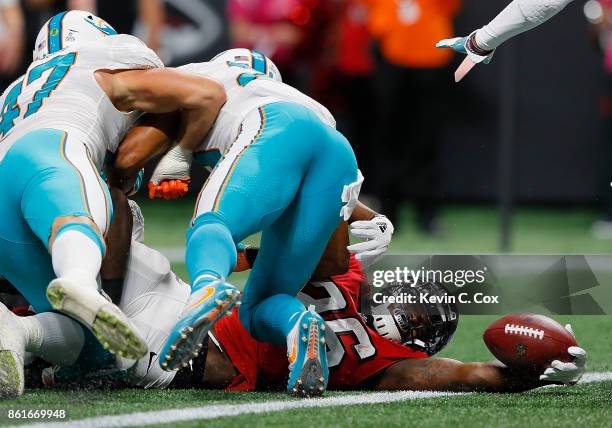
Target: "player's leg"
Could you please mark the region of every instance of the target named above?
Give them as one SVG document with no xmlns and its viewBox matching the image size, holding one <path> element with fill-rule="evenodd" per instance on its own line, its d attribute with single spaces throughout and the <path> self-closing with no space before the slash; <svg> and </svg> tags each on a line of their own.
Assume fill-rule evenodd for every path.
<svg viewBox="0 0 612 428">
<path fill-rule="evenodd" d="M 47 312 L 25 317 L 16 316 L 0 303 L 0 396 L 19 396 L 23 391 L 23 382 L 24 374 L 23 369 L 25 352 L 29 352 L 50 363 L 68 368 L 66 372 L 81 374 L 102 369 L 114 362 L 114 358 L 109 352 L 104 350 L 90 332 L 77 322 L 70 318 L 61 314 L 51 312 Z"/>
<path fill-rule="evenodd" d="M 85 147 L 80 142 L 72 140 L 66 133 L 54 130 L 38 130 L 30 133 L 20 139 L 9 151 L 3 161 L 3 176 L 0 181 L 6 181 L 11 175 L 28 181 L 16 190 L 21 216 L 33 234 L 48 248 L 56 278 L 49 283 L 46 293 L 52 307 L 76 318 L 89 328 L 103 345 L 121 354 L 137 357 L 146 352 L 146 347 L 126 318 L 116 306 L 109 302 L 99 293 L 96 278 L 99 272 L 104 248 L 104 235 L 112 214 L 112 207 L 107 189 L 89 158 Z M 24 295 L 44 292 L 39 283 L 27 283 L 21 278 L 25 265 L 11 280 Z"/>
<path fill-rule="evenodd" d="M 287 392 L 303 395 L 318 395 L 325 389 L 327 380 L 327 366 L 324 341 L 324 323 L 316 313 L 308 311 L 295 296 L 312 275 L 330 238 L 342 219 L 340 215 L 343 204 L 343 190 L 357 180 L 357 167 L 353 152 L 346 140 L 334 130 L 326 127 L 316 140 L 316 150 L 296 196 L 292 203 L 276 222 L 263 231 L 260 251 L 246 285 L 240 312 L 241 321 L 254 337 L 259 340 L 288 346 L 291 370 Z M 354 198 L 359 190 L 355 189 Z"/>
<path fill-rule="evenodd" d="M 168 368 L 176 368 L 188 362 L 191 353 L 196 352 L 206 336 L 206 332 L 219 317 L 230 309 L 237 297 L 237 291 L 224 280 L 232 271 L 236 262 L 236 244 L 246 237 L 264 229 L 278 218 L 294 198 L 313 152 L 313 148 L 306 145 L 297 145 L 285 138 L 287 126 L 292 126 L 292 118 L 282 107 L 283 102 L 266 106 L 251 112 L 242 123 L 239 135 L 205 183 L 197 203 L 193 222 L 188 231 L 186 261 L 192 282 L 192 294 L 188 308 L 179 322 L 162 353 L 162 364 L 169 363 Z M 301 135 L 308 134 L 308 129 L 301 129 Z"/>
<path fill-rule="evenodd" d="M 125 282 L 121 298 L 120 307 L 146 339 L 149 353 L 136 361 L 129 359 L 117 358 L 112 367 L 99 367 L 94 371 L 76 363 L 70 368 L 63 367 L 46 371 L 44 375 L 45 383 L 56 385 L 67 381 L 74 382 L 77 376 L 88 379 L 113 383 L 120 381 L 129 385 L 147 388 L 163 388 L 169 385 L 176 373 L 162 370 L 158 362 L 160 350 L 186 304 L 190 291 L 189 285 L 183 282 L 171 271 L 169 262 L 161 253 L 138 242 L 132 242 L 128 260 Z"/>
</svg>

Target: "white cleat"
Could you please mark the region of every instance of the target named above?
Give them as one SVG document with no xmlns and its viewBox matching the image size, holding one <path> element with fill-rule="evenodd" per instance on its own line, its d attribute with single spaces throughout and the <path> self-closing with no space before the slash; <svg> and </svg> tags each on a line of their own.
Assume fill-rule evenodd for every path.
<svg viewBox="0 0 612 428">
<path fill-rule="evenodd" d="M 12 314 L 4 304 L 0 303 L 0 398 L 14 398 L 23 394 L 24 388 L 24 356 L 25 352 L 24 337 L 25 333 L 18 322 L 16 315 Z"/>
<path fill-rule="evenodd" d="M 81 284 L 66 278 L 57 278 L 50 283 L 47 289 L 47 297 L 53 308 L 76 319 L 89 328 L 104 347 L 110 351 L 129 359 L 139 359 L 147 353 L 147 346 L 127 316 L 115 305 L 103 297 L 97 290 L 97 286 L 90 284 Z"/>
</svg>

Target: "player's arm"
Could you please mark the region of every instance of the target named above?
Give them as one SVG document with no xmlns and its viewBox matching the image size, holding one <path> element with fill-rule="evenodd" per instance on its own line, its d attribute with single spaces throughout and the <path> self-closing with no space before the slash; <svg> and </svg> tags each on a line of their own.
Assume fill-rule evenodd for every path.
<svg viewBox="0 0 612 428">
<path fill-rule="evenodd" d="M 522 371 L 512 370 L 498 363 L 465 363 L 455 360 L 443 358 L 430 358 L 426 359 L 405 359 L 387 368 L 373 389 L 386 390 L 443 391 L 464 392 L 519 392 L 543 386 L 550 383 L 539 379 L 539 374 L 529 373 Z"/>
<path fill-rule="evenodd" d="M 98 70 L 95 74 L 97 82 L 106 93 L 117 109 L 127 112 L 137 110 L 150 113 L 167 113 L 181 110 L 183 122 L 179 132 L 178 139 L 179 144 L 185 151 L 193 151 L 202 141 L 212 126 L 220 109 L 227 99 L 223 86 L 213 80 L 171 68 L 158 68 L 145 70 Z"/>
<path fill-rule="evenodd" d="M 542 372 L 532 371 L 517 367 L 508 367 L 498 362 L 480 363 L 482 362 L 465 363 L 455 360 L 443 358 L 415 359 L 403 360 L 386 369 L 374 387 L 377 389 L 388 390 L 455 391 L 480 392 L 518 392 L 550 384 L 565 385 L 574 385 L 581 379 L 586 370 L 587 353 L 584 349 L 577 346 L 571 346 L 566 349 L 570 361 L 553 360 Z M 571 325 L 567 324 L 564 328 L 575 338 Z"/>
<path fill-rule="evenodd" d="M 193 150 L 200 145 L 208 133 L 226 99 L 225 90 L 222 85 L 212 80 L 193 74 L 170 68 L 158 68 L 150 70 L 121 70 L 117 71 L 101 70 L 96 71 L 96 80 L 117 108 L 122 111 L 138 110 L 150 113 L 161 113 L 180 112 L 180 125 L 176 134 L 177 146 L 161 161 L 172 165 L 165 165 L 165 170 L 171 173 L 170 177 L 161 177 L 165 179 L 183 180 L 185 187 L 189 180 Z M 165 131 L 149 126 L 147 130 L 142 131 L 145 137 L 151 137 L 153 141 L 144 147 L 145 153 L 139 153 L 145 158 L 163 146 L 162 138 Z M 128 159 L 123 166 L 131 164 Z M 125 181 L 125 168 L 123 172 Z"/>
<path fill-rule="evenodd" d="M 127 198 L 122 190 L 112 187 L 110 189 L 113 207 L 113 220 L 106 236 L 107 250 L 104 257 L 100 271 L 103 289 L 115 304 L 119 304 L 123 289 L 123 285 L 127 267 L 131 242 L 132 222 L 132 215 Z"/>
<path fill-rule="evenodd" d="M 333 276 L 343 274 L 347 272 L 349 268 L 350 255 L 347 249 L 349 242 L 348 227 L 346 222 L 341 222 L 329 241 L 321 258 L 314 272 L 311 277 L 311 280 L 318 281 L 326 280 Z"/>
<path fill-rule="evenodd" d="M 167 152 L 178 137 L 180 122 L 180 113 L 176 111 L 171 113 L 159 114 L 148 114 L 143 116 L 136 125 L 130 129 L 116 151 L 111 174 L 112 183 L 127 193 L 133 189 L 135 180 L 139 171 L 152 159 Z"/>
<path fill-rule="evenodd" d="M 465 37 L 441 40 L 436 46 L 440 48 L 451 48 L 460 53 L 466 54 L 467 57 L 455 73 L 455 81 L 459 81 L 478 63 L 489 63 L 496 48 L 509 39 L 534 28 L 542 24 L 563 10 L 572 0 L 513 0 L 507 7 L 488 24 Z"/>
</svg>

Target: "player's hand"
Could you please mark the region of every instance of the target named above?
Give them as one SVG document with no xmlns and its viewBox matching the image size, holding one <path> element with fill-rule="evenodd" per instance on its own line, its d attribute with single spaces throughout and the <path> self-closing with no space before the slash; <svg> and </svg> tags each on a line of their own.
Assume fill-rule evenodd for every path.
<svg viewBox="0 0 612 428">
<path fill-rule="evenodd" d="M 455 72 L 455 81 L 458 82 L 477 64 L 481 63 L 486 64 L 490 63 L 495 51 L 484 51 L 475 45 L 475 38 L 476 30 L 466 37 L 459 37 L 440 40 L 436 45 L 437 48 L 449 48 L 459 53 L 467 55 L 467 57 Z"/>
<path fill-rule="evenodd" d="M 189 189 L 190 179 L 184 179 L 180 180 L 164 180 L 155 185 L 151 180 L 148 185 L 149 189 L 149 199 L 161 199 L 170 200 L 177 199 L 186 195 Z"/>
<path fill-rule="evenodd" d="M 583 349 L 576 346 L 572 346 L 567 349 L 568 354 L 574 358 L 574 362 L 564 362 L 556 360 L 551 363 L 551 367 L 547 368 L 541 376 L 540 374 L 540 380 L 556 383 L 560 383 L 568 385 L 574 385 L 580 380 L 586 370 L 587 352 Z M 575 336 L 570 324 L 565 325 L 565 329 L 575 337 Z"/>
<path fill-rule="evenodd" d="M 190 180 L 190 171 L 193 158 L 193 153 L 177 145 L 166 154 L 161 160 L 156 167 L 149 183 L 149 197 L 152 199 L 158 198 L 165 199 L 174 199 L 184 196 L 188 191 Z"/>
<path fill-rule="evenodd" d="M 357 221 L 350 224 L 350 228 L 351 234 L 359 238 L 365 239 L 365 241 L 346 247 L 351 253 L 356 254 L 356 259 L 359 260 L 366 266 L 373 264 L 386 252 L 391 241 L 394 230 L 393 226 L 389 219 L 383 215 L 378 215 L 371 220 L 367 221 Z"/>
<path fill-rule="evenodd" d="M 144 218 L 141 210 L 138 204 L 132 199 L 128 199 L 128 203 L 131 211 L 133 220 L 132 231 L 132 240 L 140 243 L 144 243 Z"/>
</svg>

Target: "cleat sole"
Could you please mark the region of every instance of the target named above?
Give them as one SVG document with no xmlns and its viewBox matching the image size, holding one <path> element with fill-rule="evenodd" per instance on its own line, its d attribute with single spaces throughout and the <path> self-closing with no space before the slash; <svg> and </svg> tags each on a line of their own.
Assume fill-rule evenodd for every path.
<svg viewBox="0 0 612 428">
<path fill-rule="evenodd" d="M 0 398 L 15 398 L 23 394 L 24 388 L 24 376 L 23 363 L 16 352 L 8 350 L 0 350 Z"/>
<path fill-rule="evenodd" d="M 166 371 L 174 371 L 187 366 L 190 360 L 194 359 L 194 353 L 199 356 L 199 351 L 201 350 L 211 328 L 218 320 L 230 312 L 239 302 L 239 293 L 232 293 L 223 300 L 216 299 L 217 307 L 202 316 L 192 325 L 183 329 L 177 337 L 170 347 L 165 359 L 166 367 L 161 367 Z M 222 302 L 219 305 L 218 301 Z"/>
<path fill-rule="evenodd" d="M 80 321 L 89 328 L 103 347 L 113 354 L 132 359 L 138 359 L 144 356 L 147 351 L 146 343 L 138 336 L 125 315 L 121 316 L 120 310 L 101 296 L 85 292 L 74 285 L 67 287 L 60 280 L 53 280 L 46 291 L 47 297 L 53 309 L 69 315 Z"/>
<path fill-rule="evenodd" d="M 286 390 L 290 395 L 303 398 L 320 397 L 326 391 L 326 376 L 321 359 L 320 350 L 325 348 L 319 345 L 325 343 L 324 337 L 321 337 L 322 332 L 321 325 L 316 320 L 312 320 L 309 324 L 302 324 L 301 327 L 305 330 L 304 334 L 308 336 L 302 336 L 301 340 L 306 343 L 307 350 L 304 363 L 300 368 L 296 367 L 290 370 L 300 370 L 294 385 Z"/>
<path fill-rule="evenodd" d="M 132 359 L 138 359 L 143 357 L 147 352 L 147 345 L 133 331 L 130 326 L 126 324 L 114 313 L 102 309 L 97 314 L 92 326 L 92 331 L 96 337 L 103 345 L 106 349 L 113 350 L 121 357 Z"/>
</svg>

